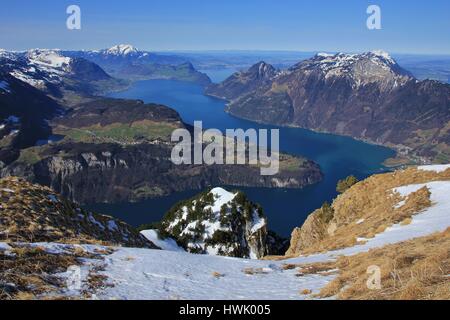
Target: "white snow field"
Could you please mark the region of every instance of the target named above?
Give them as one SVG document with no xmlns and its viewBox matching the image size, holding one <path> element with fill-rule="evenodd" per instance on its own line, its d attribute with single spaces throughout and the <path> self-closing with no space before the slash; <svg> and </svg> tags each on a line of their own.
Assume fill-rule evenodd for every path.
<svg viewBox="0 0 450 320">
<path fill-rule="evenodd" d="M 144 237 L 150 241 L 163 250 L 172 251 L 185 252 L 184 248 L 179 247 L 175 240 L 170 238 L 164 239 L 160 239 L 158 230 L 155 230 L 152 229 L 148 230 L 144 230 L 140 232 Z"/>
<path fill-rule="evenodd" d="M 107 275 L 114 286 L 96 294 L 99 299 L 160 299 L 164 300 L 181 299 L 191 300 L 198 299 L 303 299 L 307 297 L 299 293 L 304 289 L 309 289 L 316 293 L 334 277 L 332 276 L 312 275 L 297 278 L 295 270 L 281 270 L 281 262 L 243 259 L 155 250 L 122 248 L 106 258 L 106 269 L 102 274 Z M 255 274 L 247 274 L 243 271 L 248 268 L 255 269 Z"/>
</svg>

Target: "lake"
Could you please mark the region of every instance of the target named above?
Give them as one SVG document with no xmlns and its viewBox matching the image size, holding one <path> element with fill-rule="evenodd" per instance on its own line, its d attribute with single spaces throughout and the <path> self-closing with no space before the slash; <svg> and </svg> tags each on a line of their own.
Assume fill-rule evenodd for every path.
<svg viewBox="0 0 450 320">
<path fill-rule="evenodd" d="M 199 120 L 203 121 L 203 128 L 217 128 L 223 132 L 227 129 L 241 128 L 245 130 L 251 128 L 280 129 L 280 150 L 286 152 L 297 155 L 301 155 L 313 160 L 319 164 L 325 176 L 320 183 L 301 189 L 241 188 L 251 200 L 260 204 L 268 218 L 270 229 L 283 236 L 289 236 L 293 229 L 301 225 L 309 213 L 321 206 L 324 201 L 331 201 L 337 194 L 335 189 L 337 181 L 352 174 L 362 179 L 372 174 L 383 172 L 387 170 L 382 164 L 384 160 L 394 155 L 393 151 L 387 148 L 365 143 L 346 137 L 314 132 L 297 128 L 281 128 L 273 126 L 260 124 L 236 118 L 224 112 L 225 102 L 221 100 L 203 95 L 203 88 L 193 83 L 168 80 L 149 80 L 137 82 L 126 91 L 114 93 L 111 97 L 122 98 L 140 99 L 148 103 L 152 102 L 166 105 L 178 111 L 184 122 L 191 124 L 195 121 Z M 147 200 L 136 203 L 104 204 L 91 205 L 87 208 L 117 217 L 135 226 L 160 220 L 164 213 L 178 201 L 191 197 L 200 191 L 196 190 L 183 192 L 160 198 Z M 218 81 L 224 79 L 232 70 L 207 72 L 213 80 Z"/>
</svg>

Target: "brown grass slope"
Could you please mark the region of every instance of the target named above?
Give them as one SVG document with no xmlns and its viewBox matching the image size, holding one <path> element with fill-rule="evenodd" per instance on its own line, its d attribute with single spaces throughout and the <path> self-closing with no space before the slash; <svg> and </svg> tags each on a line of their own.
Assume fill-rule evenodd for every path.
<svg viewBox="0 0 450 320">
<path fill-rule="evenodd" d="M 420 170 L 416 168 L 409 168 L 405 170 L 371 176 L 367 179 L 356 184 L 335 199 L 331 206 L 332 210 L 331 217 L 323 212 L 322 208 L 315 211 L 310 215 L 301 228 L 296 228 L 292 234 L 290 249 L 285 253 L 288 257 L 327 251 L 353 246 L 358 244 L 357 238 L 373 238 L 376 234 L 381 233 L 389 226 L 399 223 L 406 224 L 410 223 L 412 216 L 432 205 L 429 190 L 425 187 L 413 193 L 404 199 L 397 193 L 393 192 L 394 188 L 412 184 L 419 184 L 434 181 L 450 181 L 450 169 L 442 173 Z M 404 205 L 398 206 L 400 201 L 404 201 Z"/>
<path fill-rule="evenodd" d="M 0 242 L 49 242 L 72 243 L 90 243 L 110 245 L 120 245 L 134 247 L 140 247 L 157 248 L 154 244 L 147 240 L 133 228 L 127 224 L 111 217 L 86 211 L 75 204 L 66 200 L 47 187 L 36 185 L 14 177 L 0 178 Z"/>
<path fill-rule="evenodd" d="M 376 249 L 350 257 L 341 257 L 334 263 L 327 265 L 331 269 L 339 269 L 339 276 L 322 289 L 318 296 L 323 298 L 334 296 L 340 299 L 415 300 L 450 300 L 450 228 L 444 232 Z M 369 280 L 368 267 L 377 265 L 381 270 L 380 289 L 368 289 L 367 282 Z"/>
</svg>

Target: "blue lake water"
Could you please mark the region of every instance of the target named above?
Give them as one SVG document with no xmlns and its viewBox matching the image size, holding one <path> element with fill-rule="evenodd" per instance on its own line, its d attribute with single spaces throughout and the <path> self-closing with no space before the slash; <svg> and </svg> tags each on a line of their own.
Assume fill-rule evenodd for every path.
<svg viewBox="0 0 450 320">
<path fill-rule="evenodd" d="M 262 205 L 269 220 L 269 228 L 284 236 L 289 236 L 294 228 L 301 225 L 309 213 L 321 206 L 324 201 L 331 201 L 337 194 L 335 189 L 337 181 L 352 174 L 361 179 L 375 173 L 386 171 L 382 164 L 384 160 L 394 155 L 393 151 L 384 147 L 367 144 L 350 138 L 328 134 L 319 133 L 297 128 L 281 128 L 273 126 L 259 124 L 236 118 L 224 112 L 225 101 L 204 96 L 202 87 L 191 83 L 167 80 L 150 80 L 138 82 L 125 91 L 112 94 L 111 97 L 140 99 L 146 102 L 160 103 L 171 107 L 178 111 L 185 122 L 191 124 L 197 120 L 203 121 L 203 128 L 216 128 L 221 130 L 237 128 L 247 129 L 251 128 L 280 129 L 280 147 L 281 151 L 304 156 L 313 160 L 320 165 L 325 177 L 320 183 L 300 189 L 238 188 L 247 194 L 251 200 Z M 138 203 L 104 204 L 89 206 L 89 208 L 118 217 L 133 225 L 158 221 L 169 208 L 178 201 L 185 199 L 198 193 L 198 190 L 174 194 L 162 198 L 146 200 Z M 219 81 L 227 74 L 222 72 L 211 76 L 214 80 Z"/>
</svg>

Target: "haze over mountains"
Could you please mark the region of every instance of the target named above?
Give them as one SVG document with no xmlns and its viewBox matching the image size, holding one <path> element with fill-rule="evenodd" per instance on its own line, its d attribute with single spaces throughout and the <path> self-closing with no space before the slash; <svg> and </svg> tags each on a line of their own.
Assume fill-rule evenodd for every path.
<svg viewBox="0 0 450 320">
<path fill-rule="evenodd" d="M 205 86 L 211 82 L 207 75 L 197 71 L 187 59 L 181 56 L 157 54 L 140 50 L 130 45 L 123 44 L 114 46 L 110 48 L 96 51 L 64 51 L 63 54 L 72 57 L 84 58 L 94 62 L 100 66 L 107 72 L 113 76 L 119 78 L 131 80 L 160 79 L 173 79 L 194 82 Z"/>
<path fill-rule="evenodd" d="M 233 115 L 254 121 L 280 125 L 297 126 L 309 129 L 351 136 L 355 138 L 385 145 L 395 148 L 404 155 L 417 162 L 448 162 L 450 153 L 450 135 L 449 131 L 450 111 L 450 85 L 431 80 L 418 80 L 396 63 L 394 59 L 386 53 L 377 51 L 360 54 L 318 54 L 312 58 L 303 61 L 286 70 L 278 71 L 263 62 L 256 64 L 247 71 L 237 73 L 220 84 L 213 84 L 207 88 L 205 93 L 229 100 L 227 110 Z"/>
</svg>

